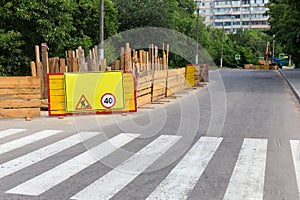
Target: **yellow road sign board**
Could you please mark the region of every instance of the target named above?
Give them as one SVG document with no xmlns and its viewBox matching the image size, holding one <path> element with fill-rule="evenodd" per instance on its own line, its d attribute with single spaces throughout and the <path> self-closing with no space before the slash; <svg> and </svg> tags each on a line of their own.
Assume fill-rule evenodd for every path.
<svg viewBox="0 0 300 200">
<path fill-rule="evenodd" d="M 112 71 L 108 72 L 82 73 L 65 73 L 65 84 L 66 106 L 66 112 L 88 112 L 100 110 L 105 110 L 109 109 L 113 110 L 118 109 L 124 109 L 124 100 L 123 75 L 122 71 Z"/>
</svg>

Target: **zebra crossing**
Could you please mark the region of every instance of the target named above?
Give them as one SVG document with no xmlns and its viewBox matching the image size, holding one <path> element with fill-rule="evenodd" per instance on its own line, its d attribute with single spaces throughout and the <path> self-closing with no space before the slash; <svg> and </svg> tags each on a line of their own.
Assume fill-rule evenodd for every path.
<svg viewBox="0 0 300 200">
<path fill-rule="evenodd" d="M 76 193 L 69 195 L 68 199 L 79 200 L 110 199 L 125 188 L 134 180 L 146 171 L 150 166 L 161 158 L 168 151 L 182 140 L 182 136 L 172 135 L 160 135 L 147 144 L 128 158 L 120 163 L 105 174 L 87 185 L 83 185 Z M 107 158 L 113 153 L 119 150 L 126 145 L 138 140 L 142 134 L 139 133 L 120 133 L 93 147 L 47 170 L 4 191 L 5 195 L 27 195 L 28 198 L 42 195 L 53 188 L 63 183 L 71 177 L 77 176 L 81 172 L 86 170 L 91 166 L 102 159 Z M 223 137 L 207 137 L 203 136 L 188 150 L 170 171 L 154 188 L 146 198 L 148 200 L 161 199 L 188 199 L 195 186 L 222 143 Z M 267 158 L 268 140 L 264 139 L 244 138 L 233 171 L 223 198 L 225 200 L 254 199 L 263 199 L 266 164 Z M 72 135 L 23 155 L 12 159 L 0 164 L 0 182 L 8 176 L 13 177 L 15 173 L 34 166 L 38 166 L 40 162 L 49 159 L 59 153 L 102 134 L 101 132 L 81 132 Z M 0 156 L 13 151 L 63 132 L 60 130 L 44 130 L 4 143 L 0 145 Z M 290 145 L 298 188 L 300 192 L 300 161 L 299 156 L 300 144 L 300 140 L 290 140 Z M 0 131 L 0 139 L 9 137 L 26 131 L 26 129 L 8 129 Z"/>
</svg>

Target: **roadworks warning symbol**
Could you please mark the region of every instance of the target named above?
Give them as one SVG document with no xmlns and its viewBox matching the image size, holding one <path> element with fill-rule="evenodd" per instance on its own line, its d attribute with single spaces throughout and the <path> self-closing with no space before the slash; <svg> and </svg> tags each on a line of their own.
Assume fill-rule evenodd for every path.
<svg viewBox="0 0 300 200">
<path fill-rule="evenodd" d="M 76 108 L 74 109 L 79 110 L 91 110 L 92 108 L 92 107 L 84 95 L 82 95 L 78 103 L 77 104 Z"/>
</svg>

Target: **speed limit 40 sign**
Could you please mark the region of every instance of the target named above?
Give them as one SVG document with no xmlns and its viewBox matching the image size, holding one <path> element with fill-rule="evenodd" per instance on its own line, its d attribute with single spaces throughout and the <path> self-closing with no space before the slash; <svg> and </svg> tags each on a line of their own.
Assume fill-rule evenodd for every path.
<svg viewBox="0 0 300 200">
<path fill-rule="evenodd" d="M 108 109 L 113 108 L 116 103 L 116 98 L 113 94 L 109 93 L 104 94 L 101 98 L 101 103 L 103 107 Z"/>
</svg>

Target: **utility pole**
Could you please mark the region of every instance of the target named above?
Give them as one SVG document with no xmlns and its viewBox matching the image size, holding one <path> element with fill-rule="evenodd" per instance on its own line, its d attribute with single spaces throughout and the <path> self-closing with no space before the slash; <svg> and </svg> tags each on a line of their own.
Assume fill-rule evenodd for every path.
<svg viewBox="0 0 300 200">
<path fill-rule="evenodd" d="M 100 67 L 101 63 L 101 60 L 104 59 L 104 0 L 100 0 L 100 12 L 99 29 L 99 40 L 98 57 L 98 64 Z"/>
<path fill-rule="evenodd" d="M 200 5 L 198 0 L 197 3 L 197 15 L 196 30 L 196 52 L 195 63 L 196 65 L 199 64 L 198 58 L 199 50 L 199 46 L 198 42 L 199 36 L 199 11 L 200 11 L 199 7 Z"/>
<path fill-rule="evenodd" d="M 222 24 L 222 42 L 221 55 L 220 66 L 222 69 L 223 65 L 223 59 L 224 45 L 224 21 Z"/>
<path fill-rule="evenodd" d="M 273 36 L 273 44 L 272 57 L 274 60 L 275 52 L 275 33 Z"/>
</svg>

